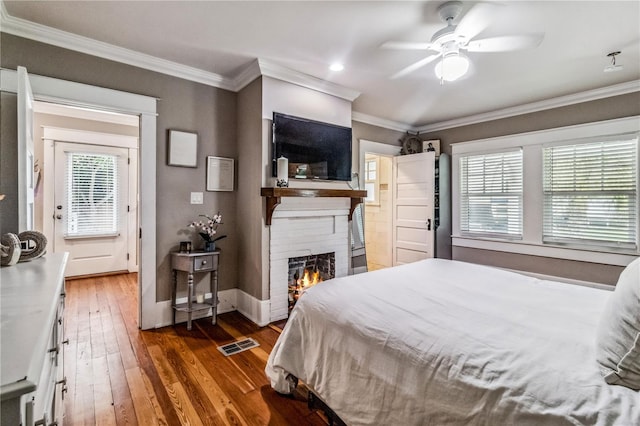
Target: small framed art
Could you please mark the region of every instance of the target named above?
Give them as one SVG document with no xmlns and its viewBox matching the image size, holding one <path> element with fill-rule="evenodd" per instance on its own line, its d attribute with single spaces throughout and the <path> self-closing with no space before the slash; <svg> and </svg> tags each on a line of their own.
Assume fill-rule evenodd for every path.
<svg viewBox="0 0 640 426">
<path fill-rule="evenodd" d="M 234 191 L 234 159 L 230 158 L 217 157 L 213 156 L 207 156 L 207 180 L 206 191 Z"/>
<path fill-rule="evenodd" d="M 436 140 L 426 140 L 422 142 L 423 146 L 423 152 L 435 151 L 435 157 L 438 158 L 440 154 L 440 140 L 438 139 Z"/>
<path fill-rule="evenodd" d="M 169 130 L 167 160 L 167 164 L 171 166 L 192 167 L 197 167 L 197 134 L 195 133 L 173 130 Z"/>
</svg>

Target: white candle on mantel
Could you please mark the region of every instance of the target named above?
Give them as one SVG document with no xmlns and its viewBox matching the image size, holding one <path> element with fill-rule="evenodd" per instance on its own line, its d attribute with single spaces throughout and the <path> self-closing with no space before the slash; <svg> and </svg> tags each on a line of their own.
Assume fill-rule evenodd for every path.
<svg viewBox="0 0 640 426">
<path fill-rule="evenodd" d="M 280 181 L 284 181 L 286 184 L 288 181 L 288 159 L 285 157 L 281 156 L 281 157 L 277 159 L 277 179 Z"/>
</svg>

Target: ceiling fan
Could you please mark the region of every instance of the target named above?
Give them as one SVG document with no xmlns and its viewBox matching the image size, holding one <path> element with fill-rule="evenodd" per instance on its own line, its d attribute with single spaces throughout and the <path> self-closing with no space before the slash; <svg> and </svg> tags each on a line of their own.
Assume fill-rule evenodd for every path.
<svg viewBox="0 0 640 426">
<path fill-rule="evenodd" d="M 435 67 L 435 74 L 442 81 L 453 81 L 463 76 L 469 69 L 469 60 L 463 52 L 503 52 L 537 47 L 545 36 L 540 33 L 532 34 L 510 35 L 478 39 L 473 38 L 489 26 L 490 17 L 499 5 L 488 3 L 477 3 L 461 18 L 457 25 L 453 23 L 461 12 L 464 4 L 460 1 L 449 1 L 439 6 L 437 10 L 439 18 L 448 25 L 435 33 L 430 42 L 413 42 L 391 41 L 385 42 L 381 47 L 387 49 L 426 50 L 434 53 L 406 67 L 392 75 L 392 79 L 403 77 L 423 67 L 437 59 L 439 60 Z"/>
</svg>

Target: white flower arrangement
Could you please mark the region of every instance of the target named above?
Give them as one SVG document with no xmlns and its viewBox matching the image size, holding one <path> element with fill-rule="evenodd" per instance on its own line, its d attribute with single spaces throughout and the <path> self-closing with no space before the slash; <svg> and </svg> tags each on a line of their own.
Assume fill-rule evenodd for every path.
<svg viewBox="0 0 640 426">
<path fill-rule="evenodd" d="M 212 242 L 226 237 L 226 235 L 221 236 L 214 238 L 217 233 L 217 228 L 222 222 L 222 216 L 219 212 L 211 216 L 207 215 L 198 215 L 207 219 L 205 220 L 193 221 L 187 226 L 194 229 L 205 241 Z"/>
</svg>

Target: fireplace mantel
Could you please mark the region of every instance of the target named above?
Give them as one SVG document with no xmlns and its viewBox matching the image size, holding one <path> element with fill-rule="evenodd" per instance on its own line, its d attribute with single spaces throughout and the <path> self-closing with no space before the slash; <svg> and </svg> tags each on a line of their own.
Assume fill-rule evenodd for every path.
<svg viewBox="0 0 640 426">
<path fill-rule="evenodd" d="M 351 220 L 355 207 L 363 201 L 367 194 L 365 190 L 329 189 L 314 189 L 292 188 L 268 187 L 263 187 L 261 190 L 261 196 L 265 197 L 267 210 L 266 215 L 266 224 L 271 226 L 272 216 L 276 207 L 281 201 L 281 197 L 343 197 L 351 199 L 349 215 L 349 220 Z"/>
</svg>

